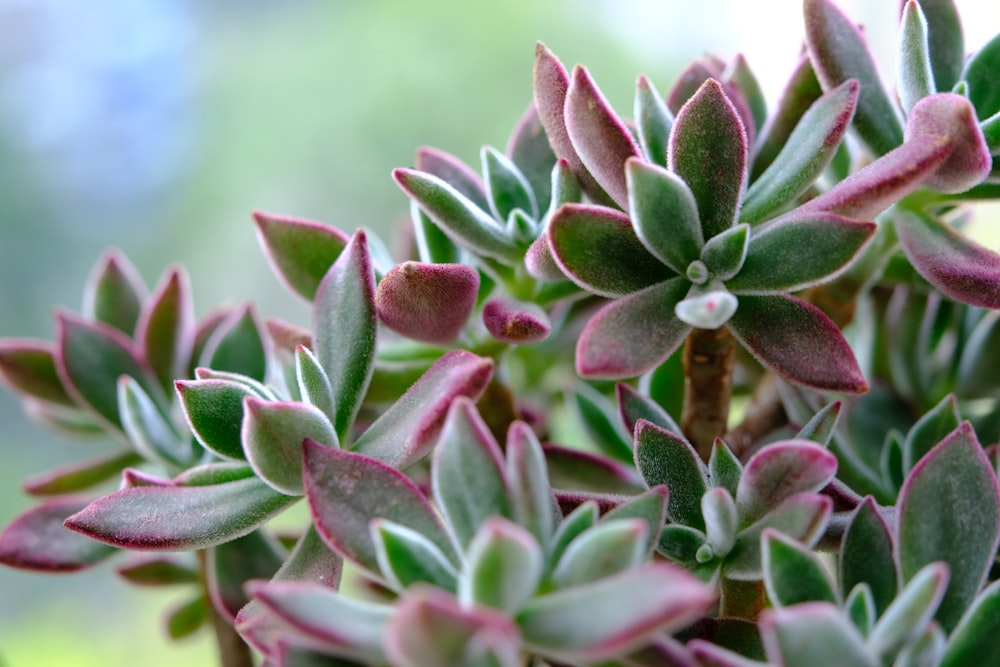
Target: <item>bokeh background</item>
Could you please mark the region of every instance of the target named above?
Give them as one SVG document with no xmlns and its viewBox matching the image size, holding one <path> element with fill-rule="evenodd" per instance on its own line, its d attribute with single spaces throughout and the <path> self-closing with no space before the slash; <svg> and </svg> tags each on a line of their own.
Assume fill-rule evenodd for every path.
<svg viewBox="0 0 1000 667">
<path fill-rule="evenodd" d="M 630 116 L 635 77 L 644 72 L 663 93 L 688 60 L 709 51 L 726 58 L 745 53 L 773 104 L 802 44 L 801 1 L 515 0 L 459 3 L 452 0 L 241 0 L 142 0 L 138 2 L 55 0 L 0 0 L 0 337 L 52 337 L 51 313 L 55 304 L 79 311 L 82 283 L 106 246 L 119 246 L 151 285 L 168 264 L 182 262 L 191 272 L 199 314 L 220 303 L 254 299 L 261 314 L 308 322 L 308 309 L 285 293 L 270 273 L 257 246 L 249 214 L 255 209 L 319 219 L 351 231 L 365 225 L 387 236 L 406 211 L 406 200 L 388 176 L 394 166 L 410 166 L 417 145 L 436 145 L 476 165 L 481 144 L 505 145 L 509 131 L 530 100 L 534 42 L 542 40 L 568 65 L 586 63 L 615 108 Z M 163 628 L 162 611 L 183 601 L 174 594 L 127 588 L 106 565 L 86 574 L 51 577 L 0 569 L 0 667 L 212 665 L 212 645 L 206 636 L 170 644 Z M 0 387 L 0 526 L 32 504 L 19 489 L 20 479 L 59 463 L 91 456 L 105 444 L 67 441 L 23 419 L 16 398 Z M 841 5 L 865 26 L 884 72 L 892 71 L 897 0 L 842 0 Z M 976 49 L 1000 28 L 998 10 L 979 0 L 957 0 L 965 18 L 967 47 Z"/>
</svg>

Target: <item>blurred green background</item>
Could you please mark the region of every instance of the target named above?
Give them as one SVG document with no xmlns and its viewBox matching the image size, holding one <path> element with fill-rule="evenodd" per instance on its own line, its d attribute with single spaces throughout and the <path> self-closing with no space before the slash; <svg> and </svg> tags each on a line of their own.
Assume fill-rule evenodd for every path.
<svg viewBox="0 0 1000 667">
<path fill-rule="evenodd" d="M 151 286 L 167 264 L 183 262 L 191 273 L 199 314 L 220 303 L 254 299 L 261 314 L 308 322 L 307 307 L 286 294 L 271 274 L 256 244 L 249 212 L 256 209 L 324 220 L 350 231 L 360 226 L 374 228 L 389 241 L 393 227 L 406 215 L 406 200 L 388 176 L 393 167 L 411 165 L 416 146 L 429 144 L 451 152 L 477 167 L 482 143 L 504 147 L 509 132 L 529 102 L 535 41 L 542 40 L 569 66 L 584 62 L 618 111 L 630 116 L 635 76 L 644 72 L 663 93 L 687 60 L 708 50 L 727 58 L 745 51 L 772 102 L 793 65 L 801 40 L 800 0 L 753 3 L 702 0 L 698 3 L 630 0 L 508 0 L 504 2 L 301 0 L 292 4 L 271 0 L 147 0 L 131 3 L 60 0 L 0 0 L 0 336 L 52 338 L 51 313 L 56 304 L 78 312 L 82 285 L 104 248 L 113 245 L 125 251 Z M 161 612 L 183 601 L 174 594 L 128 589 L 106 565 L 84 575 L 43 576 L 0 569 L 0 667 L 120 665 L 210 665 L 212 647 L 206 636 L 168 646 Z M 0 389 L 0 527 L 33 504 L 19 489 L 20 480 L 60 463 L 87 457 L 108 444 L 67 441 L 23 419 L 16 398 Z M 867 25 L 880 59 L 891 58 L 896 2 L 866 3 L 860 0 L 841 4 Z M 970 25 L 969 45 L 981 44 L 997 13 L 971 1 L 958 6 L 977 12 Z"/>
</svg>

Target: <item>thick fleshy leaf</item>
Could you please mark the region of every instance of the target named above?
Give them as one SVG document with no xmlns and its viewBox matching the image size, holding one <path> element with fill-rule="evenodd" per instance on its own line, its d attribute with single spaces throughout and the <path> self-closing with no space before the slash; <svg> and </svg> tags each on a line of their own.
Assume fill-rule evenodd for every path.
<svg viewBox="0 0 1000 667">
<path fill-rule="evenodd" d="M 498 297 L 488 300 L 483 308 L 483 320 L 487 330 L 492 336 L 498 340 L 515 344 L 529 344 L 546 339 L 551 331 L 551 323 L 544 310 L 532 303 L 518 302 L 508 298 Z"/>
<path fill-rule="evenodd" d="M 278 493 L 253 476 L 234 481 L 202 486 L 142 487 L 127 488 L 101 498 L 67 519 L 65 525 L 71 529 L 105 543 L 133 550 L 171 551 L 199 549 L 219 544 L 247 534 L 296 500 Z"/>
<path fill-rule="evenodd" d="M 142 305 L 146 298 L 146 287 L 138 271 L 120 250 L 114 248 L 107 251 L 88 277 L 84 290 L 82 313 L 85 319 L 106 324 L 130 336 L 133 334 Z"/>
<path fill-rule="evenodd" d="M 0 377 L 16 392 L 40 399 L 44 401 L 74 408 L 76 404 L 66 391 L 59 377 L 51 343 L 37 339 L 10 339 L 0 339 Z"/>
<path fill-rule="evenodd" d="M 276 539 L 259 530 L 236 539 L 216 546 L 208 550 L 206 569 L 209 596 L 218 613 L 231 621 L 235 619 L 238 613 L 249 601 L 244 585 L 251 580 L 269 579 L 278 571 L 288 554 Z"/>
<path fill-rule="evenodd" d="M 532 219 L 537 219 L 539 215 L 539 204 L 536 199 L 531 185 L 512 160 L 496 149 L 485 145 L 481 150 L 481 157 L 483 172 L 490 201 L 490 210 L 497 219 L 506 221 L 515 210 L 520 210 Z"/>
<path fill-rule="evenodd" d="M 551 578 L 556 588 L 567 588 L 592 582 L 638 566 L 645 559 L 649 528 L 641 518 L 605 522 L 581 534 L 569 544 L 552 573 Z"/>
<path fill-rule="evenodd" d="M 531 649 L 559 661 L 572 664 L 593 663 L 622 657 L 646 644 L 660 633 L 671 633 L 688 625 L 708 611 L 715 600 L 715 592 L 692 575 L 676 566 L 666 563 L 652 563 L 586 584 L 536 598 L 527 604 L 517 618 L 527 646 Z"/>
<path fill-rule="evenodd" d="M 253 215 L 259 242 L 275 274 L 289 290 L 311 303 L 324 276 L 348 243 L 348 236 L 339 229 L 321 222 L 255 211 Z"/>
<path fill-rule="evenodd" d="M 698 554 L 705 546 L 708 537 L 702 531 L 679 524 L 667 524 L 662 530 L 657 548 L 658 552 L 670 560 L 683 566 L 688 569 L 693 571 L 701 564 L 698 559 Z"/>
<path fill-rule="evenodd" d="M 491 359 L 478 356 L 463 350 L 453 350 L 442 356 L 390 407 L 359 437 L 353 448 L 358 452 L 376 458 L 401 469 L 406 467 L 427 454 L 437 441 L 452 401 L 460 395 L 477 401 L 492 378 L 493 364 Z"/>
<path fill-rule="evenodd" d="M 194 463 L 203 453 L 187 432 L 180 433 L 176 425 L 166 419 L 150 398 L 133 378 L 123 375 L 119 380 L 118 402 L 123 429 L 130 443 L 147 460 L 160 462 L 177 469 L 182 469 Z"/>
<path fill-rule="evenodd" d="M 38 496 L 65 494 L 85 490 L 117 476 L 124 468 L 142 463 L 143 458 L 131 448 L 115 451 L 89 459 L 64 465 L 41 474 L 30 477 L 24 481 L 22 486 L 26 492 Z"/>
<path fill-rule="evenodd" d="M 858 134 L 875 155 L 885 154 L 902 143 L 902 125 L 899 113 L 886 92 L 880 80 L 874 61 L 862 32 L 831 0 L 806 0 L 804 4 L 806 39 L 813 65 L 819 79 L 827 90 L 855 78 L 861 85 L 854 122 Z"/>
<path fill-rule="evenodd" d="M 746 259 L 739 273 L 726 282 L 726 287 L 738 295 L 743 293 L 794 292 L 830 279 L 846 269 L 874 235 L 876 228 L 875 223 L 854 221 L 835 214 L 813 213 L 800 218 L 789 217 L 751 233 Z"/>
<path fill-rule="evenodd" d="M 210 486 L 253 478 L 255 474 L 250 466 L 242 462 L 210 462 L 189 468 L 173 479 L 173 486 Z"/>
<path fill-rule="evenodd" d="M 896 229 L 902 247 L 907 257 L 920 274 L 945 295 L 962 303 L 994 309 L 1000 308 L 1000 255 L 974 242 L 934 217 L 906 211 L 897 218 Z"/>
<path fill-rule="evenodd" d="M 922 99 L 937 92 L 932 71 L 928 39 L 928 23 L 917 0 L 909 0 L 904 3 L 897 48 L 898 53 L 896 73 L 900 102 L 905 113 L 909 114 L 915 105 Z"/>
<path fill-rule="evenodd" d="M 1000 644 L 995 639 L 1000 628 L 1000 582 L 993 582 L 983 590 L 967 611 L 949 638 L 948 645 L 940 665 L 944 667 L 961 667 L 967 665 L 986 665 L 1000 662 Z"/>
<path fill-rule="evenodd" d="M 726 489 L 733 498 L 737 495 L 739 481 L 743 471 L 743 465 L 729 447 L 720 439 L 715 439 L 708 463 L 708 477 L 713 487 Z"/>
<path fill-rule="evenodd" d="M 662 167 L 635 159 L 626 161 L 626 173 L 629 195 L 629 210 L 635 233 L 648 251 L 677 273 L 683 275 L 692 261 L 698 260 L 705 240 L 702 230 L 696 201 L 690 188 L 679 176 Z"/>
<path fill-rule="evenodd" d="M 547 232 L 554 259 L 563 272 L 581 287 L 602 296 L 615 297 L 629 294 L 671 277 L 674 273 L 648 251 L 636 235 L 627 216 L 613 209 L 585 204 L 567 204 L 559 208 L 551 218 Z"/>
<path fill-rule="evenodd" d="M 701 511 L 701 499 L 707 489 L 706 473 L 700 458 L 691 445 L 679 435 L 666 430 L 646 420 L 640 420 L 635 427 L 635 459 L 636 465 L 646 484 L 651 487 L 662 484 L 669 488 L 668 517 L 672 522 L 679 523 L 703 530 L 705 526 Z"/>
<path fill-rule="evenodd" d="M 681 429 L 667 411 L 649 396 L 643 394 L 624 382 L 616 383 L 616 392 L 621 420 L 628 432 L 633 433 L 639 420 L 645 420 L 660 428 L 675 434 L 681 434 Z"/>
<path fill-rule="evenodd" d="M 330 420 L 318 409 L 306 403 L 265 401 L 249 395 L 245 400 L 241 434 L 245 455 L 252 468 L 259 477 L 277 491 L 290 495 L 304 495 L 302 476 L 302 442 L 307 438 L 328 446 L 339 447 L 339 442 Z"/>
<path fill-rule="evenodd" d="M 868 646 L 884 663 L 889 661 L 901 648 L 919 638 L 933 618 L 948 585 L 949 577 L 949 568 L 944 563 L 931 563 L 920 570 L 899 592 L 896 598 L 879 618 L 868 638 Z"/>
<path fill-rule="evenodd" d="M 962 419 L 959 411 L 959 407 L 954 395 L 949 394 L 937 405 L 922 416 L 909 431 L 903 444 L 903 468 L 904 474 L 908 474 L 922 457 L 946 437 L 959 427 Z"/>
<path fill-rule="evenodd" d="M 728 326 L 738 340 L 762 364 L 783 378 L 814 389 L 850 393 L 864 393 L 868 387 L 851 349 L 837 327 L 821 310 L 800 299 L 786 295 L 765 296 L 744 294 L 739 297 L 739 308 L 729 321 Z"/>
<path fill-rule="evenodd" d="M 191 360 L 195 331 L 195 320 L 193 299 L 188 274 L 181 266 L 167 272 L 155 288 L 153 294 L 143 306 L 136 328 L 135 340 L 141 355 L 154 373 L 165 391 L 170 392 L 174 380 L 185 376 Z"/>
<path fill-rule="evenodd" d="M 262 382 L 267 372 L 267 344 L 265 340 L 266 332 L 258 320 L 253 306 L 249 304 L 232 312 L 219 325 L 207 341 L 201 356 L 202 364 L 214 370 L 241 374 Z"/>
<path fill-rule="evenodd" d="M 465 397 L 458 397 L 452 402 L 435 449 L 432 470 L 432 486 L 437 506 L 446 518 L 460 545 L 467 546 L 485 520 L 493 515 L 506 516 L 509 512 L 509 494 L 503 470 L 504 466 L 501 450 L 471 400 Z"/>
<path fill-rule="evenodd" d="M 543 547 L 548 547 L 556 524 L 562 518 L 550 487 L 544 452 L 536 435 L 526 423 L 516 420 L 508 430 L 505 452 L 506 458 L 505 474 L 510 491 L 510 513 L 517 523 L 531 532 Z"/>
<path fill-rule="evenodd" d="M 393 177 L 401 189 L 422 207 L 426 214 L 459 244 L 480 255 L 513 265 L 522 261 L 523 249 L 513 241 L 502 226 L 489 214 L 448 183 L 433 175 L 412 169 L 398 168 L 393 171 Z"/>
<path fill-rule="evenodd" d="M 430 218 L 420 207 L 418 203 L 411 200 L 410 205 L 410 213 L 413 230 L 413 244 L 416 248 L 418 260 L 427 263 L 454 263 L 460 261 L 463 252 Z"/>
<path fill-rule="evenodd" d="M 173 556 L 158 556 L 150 557 L 146 556 L 132 559 L 126 564 L 115 568 L 115 573 L 133 585 L 154 587 L 180 585 L 197 584 L 199 580 L 197 570 L 193 567 Z"/>
<path fill-rule="evenodd" d="M 415 166 L 417 170 L 430 174 L 447 183 L 482 210 L 485 211 L 489 209 L 488 197 L 486 188 L 479 175 L 463 162 L 453 155 L 438 149 L 427 147 L 421 147 L 416 151 Z"/>
<path fill-rule="evenodd" d="M 817 492 L 826 486 L 832 479 L 837 469 L 837 458 L 819 444 L 804 440 L 787 440 L 769 444 L 758 451 L 747 461 L 738 485 L 735 499 L 740 512 L 741 524 L 745 526 L 755 521 L 794 494 L 805 492 Z"/>
<path fill-rule="evenodd" d="M 764 575 L 764 581 L 769 600 L 777 607 L 786 607 L 805 602 L 828 602 L 837 605 L 838 599 L 828 572 L 815 554 L 794 541 L 768 528 L 762 535 L 762 556 Z"/>
<path fill-rule="evenodd" d="M 458 597 L 467 608 L 474 608 L 480 605 L 497 609 L 508 614 L 514 614 L 534 595 L 543 575 L 543 553 L 534 536 L 523 528 L 501 517 L 493 516 L 483 522 L 468 546 L 464 568 L 459 580 Z"/>
<path fill-rule="evenodd" d="M 335 400 L 329 378 L 321 365 L 309 348 L 303 345 L 298 345 L 294 351 L 294 356 L 296 383 L 301 397 L 304 401 L 317 408 L 327 417 L 332 425 L 336 417 L 336 409 Z"/>
<path fill-rule="evenodd" d="M 738 112 L 717 81 L 710 79 L 704 83 L 698 91 L 679 111 L 670 137 L 669 168 L 686 182 L 697 203 L 703 237 L 708 239 L 730 228 L 737 220 L 738 209 L 745 185 L 748 156 L 747 136 Z"/>
<path fill-rule="evenodd" d="M 551 175 L 557 159 L 551 148 L 536 107 L 533 101 L 519 120 L 508 141 L 505 152 L 519 169 L 529 183 L 540 208 L 548 202 L 552 193 Z"/>
<path fill-rule="evenodd" d="M 706 561 L 711 559 L 707 557 L 723 556 L 729 553 L 735 544 L 739 527 L 739 515 L 735 500 L 726 488 L 712 488 L 703 495 L 701 501 L 701 512 L 704 519 L 706 540 L 704 545 L 711 549 L 710 553 L 702 552 L 702 557 Z"/>
<path fill-rule="evenodd" d="M 835 605 L 823 602 L 811 602 L 789 607 L 771 609 L 765 612 L 761 620 L 761 631 L 768 658 L 772 662 L 787 667 L 809 667 L 834 664 L 855 667 L 878 667 L 881 663 L 867 648 L 858 630 L 846 619 Z M 831 663 L 832 656 L 836 656 L 836 663 Z"/>
<path fill-rule="evenodd" d="M 776 157 L 786 146 L 789 138 L 802 117 L 816 100 L 820 98 L 823 92 L 807 54 L 803 54 L 797 63 L 780 97 L 777 105 L 768 122 L 756 147 L 751 176 L 751 183 L 755 180 L 771 165 Z"/>
<path fill-rule="evenodd" d="M 566 129 L 575 150 L 582 162 L 608 195 L 623 209 L 627 208 L 628 195 L 625 181 L 624 166 L 627 158 L 640 156 L 640 150 L 629 131 L 613 110 L 594 82 L 586 68 L 578 65 L 573 69 L 565 100 L 564 116 Z"/>
<path fill-rule="evenodd" d="M 796 434 L 795 439 L 813 441 L 825 446 L 829 444 L 837 425 L 843 404 L 841 401 L 834 401 L 821 408 Z"/>
<path fill-rule="evenodd" d="M 750 235 L 749 225 L 740 224 L 725 231 L 709 239 L 701 250 L 700 260 L 708 270 L 709 274 L 714 278 L 725 281 L 730 279 L 740 271 L 746 257 Z M 686 272 L 691 279 L 691 268 Z"/>
<path fill-rule="evenodd" d="M 874 625 L 877 614 L 870 587 L 866 583 L 861 583 L 852 588 L 847 596 L 843 606 L 846 615 L 860 632 L 867 637 Z"/>
<path fill-rule="evenodd" d="M 543 449 L 545 453 L 551 484 L 554 489 L 565 491 L 623 494 L 634 493 L 642 489 L 642 481 L 633 466 L 608 457 L 590 453 L 574 448 L 545 445 Z"/>
<path fill-rule="evenodd" d="M 452 341 L 461 333 L 475 305 L 480 280 L 478 271 L 468 265 L 458 264 L 429 264 L 407 261 L 390 270 L 379 283 L 374 296 L 375 307 L 382 322 L 392 330 L 415 340 L 435 344 L 444 344 Z"/>
<path fill-rule="evenodd" d="M 746 103 L 749 116 L 741 109 L 741 116 L 747 129 L 749 141 L 751 145 L 755 144 L 757 134 L 764 125 L 767 119 L 767 106 L 766 99 L 759 81 L 749 65 L 745 56 L 741 53 L 737 53 L 727 68 L 727 91 L 735 88 Z"/>
<path fill-rule="evenodd" d="M 919 0 L 919 4 L 928 24 L 928 47 L 936 90 L 951 90 L 962 76 L 963 66 L 966 56 L 961 20 L 954 0 Z"/>
<path fill-rule="evenodd" d="M 418 582 L 430 583 L 452 593 L 456 593 L 458 573 L 455 568 L 436 545 L 417 531 L 384 519 L 373 519 L 370 526 L 377 562 L 381 573 L 397 591 L 401 592 Z"/>
<path fill-rule="evenodd" d="M 896 564 L 893 554 L 893 540 L 884 519 L 879 512 L 873 499 L 869 496 L 857 508 L 847 527 L 840 549 L 838 567 L 842 592 L 845 596 L 859 584 L 865 583 L 870 589 L 877 613 L 881 614 L 895 597 L 897 588 Z"/>
<path fill-rule="evenodd" d="M 647 539 L 644 558 L 650 557 L 659 541 L 660 533 L 667 519 L 668 500 L 670 493 L 666 486 L 658 485 L 625 501 L 618 504 L 605 512 L 601 519 L 602 523 L 620 520 L 635 519 L 640 519 L 645 522 Z"/>
<path fill-rule="evenodd" d="M 83 509 L 91 502 L 90 498 L 65 497 L 46 500 L 18 516 L 0 533 L 0 563 L 15 568 L 45 572 L 74 572 L 94 565 L 115 554 L 116 549 L 68 530 L 64 525 L 66 518 Z"/>
<path fill-rule="evenodd" d="M 902 580 L 907 581 L 929 562 L 942 561 L 950 567 L 951 580 L 936 617 L 946 630 L 952 630 L 981 587 L 992 563 L 1000 536 L 1000 491 L 995 474 L 970 424 L 966 422 L 927 454 L 911 471 L 899 495 L 897 527 L 897 550 Z"/>
<path fill-rule="evenodd" d="M 691 328 L 676 317 L 673 307 L 684 298 L 690 284 L 678 277 L 652 286 L 606 305 L 590 320 L 579 337 L 576 350 L 576 370 L 581 377 L 617 379 L 636 376 L 651 370 L 663 362 L 681 345 Z M 641 328 L 643 336 L 636 337 L 636 328 Z"/>
<path fill-rule="evenodd" d="M 634 109 L 634 115 L 640 147 L 647 162 L 666 167 L 670 132 L 673 124 L 673 117 L 663 98 L 658 94 L 649 80 L 644 76 L 640 76 L 637 81 Z"/>
<path fill-rule="evenodd" d="M 572 391 L 566 391 L 566 404 L 588 438 L 600 453 L 620 461 L 632 463 L 633 457 L 631 438 L 622 431 L 617 416 L 609 398 L 589 384 L 580 382 L 575 384 Z"/>
<path fill-rule="evenodd" d="M 321 536 L 336 551 L 374 573 L 379 572 L 369 526 L 372 519 L 384 518 L 417 531 L 432 541 L 450 559 L 454 559 L 454 549 L 435 511 L 416 485 L 403 474 L 378 460 L 356 453 L 331 448 L 306 440 L 304 448 L 305 487 L 314 521 Z"/>
<path fill-rule="evenodd" d="M 365 231 L 358 230 L 323 279 L 317 291 L 313 311 L 314 352 L 329 380 L 337 411 L 333 426 L 341 441 L 345 441 L 358 411 L 372 374 L 377 330 L 377 318 L 374 300 L 375 282 Z"/>
<path fill-rule="evenodd" d="M 950 147 L 948 158 L 931 174 L 923 181 L 925 186 L 942 193 L 955 194 L 963 192 L 982 182 L 990 175 L 992 164 L 990 149 L 980 128 L 974 108 L 966 97 L 951 93 L 941 93 L 921 99 L 914 107 L 908 117 L 904 135 L 907 141 L 920 137 L 935 140 Z"/>
<path fill-rule="evenodd" d="M 850 80 L 838 86 L 814 102 L 797 123 L 781 151 L 766 170 L 753 182 L 743 199 L 740 215 L 742 221 L 753 223 L 761 221 L 804 193 L 829 164 L 837 150 L 854 114 L 858 96 L 859 86 L 858 81 Z"/>
<path fill-rule="evenodd" d="M 1000 90 L 996 84 L 995 75 L 997 66 L 1000 61 L 1000 35 L 993 38 L 969 59 L 965 66 L 962 76 L 968 87 L 969 98 L 975 106 L 979 117 L 985 119 L 1000 111 Z"/>
<path fill-rule="evenodd" d="M 202 380 L 179 381 L 174 384 L 188 424 L 200 444 L 208 450 L 228 459 L 241 460 L 245 459 L 241 435 L 244 410 L 243 402 L 245 398 L 258 395 L 248 387 L 239 383 L 226 380 L 207 379 Z"/>
</svg>

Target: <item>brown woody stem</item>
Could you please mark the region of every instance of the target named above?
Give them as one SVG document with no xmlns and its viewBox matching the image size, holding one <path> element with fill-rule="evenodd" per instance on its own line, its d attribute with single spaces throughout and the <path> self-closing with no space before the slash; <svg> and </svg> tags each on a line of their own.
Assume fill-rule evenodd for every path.
<svg viewBox="0 0 1000 667">
<path fill-rule="evenodd" d="M 253 655 L 249 647 L 228 620 L 222 616 L 211 602 L 208 591 L 207 578 L 207 553 L 202 550 L 197 552 L 199 567 L 199 575 L 207 609 L 206 612 L 211 622 L 211 627 L 215 637 L 221 667 L 254 667 Z"/>
<path fill-rule="evenodd" d="M 685 343 L 683 358 L 685 374 L 685 389 L 681 420 L 681 428 L 704 461 L 708 460 L 715 440 L 726 432 L 729 408 L 732 394 L 732 377 L 735 347 L 733 336 L 725 326 L 713 330 L 695 329 L 690 333 Z"/>
</svg>

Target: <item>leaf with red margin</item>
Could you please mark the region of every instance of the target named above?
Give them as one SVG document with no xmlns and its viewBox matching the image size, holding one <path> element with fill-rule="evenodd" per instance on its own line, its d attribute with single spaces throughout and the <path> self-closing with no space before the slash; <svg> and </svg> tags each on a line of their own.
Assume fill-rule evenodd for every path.
<svg viewBox="0 0 1000 667">
<path fill-rule="evenodd" d="M 45 501 L 17 517 L 0 534 L 0 563 L 16 568 L 45 572 L 73 572 L 89 567 L 102 561 L 115 553 L 117 549 L 68 530 L 63 524 L 68 517 L 77 513 L 91 502 L 92 498 L 64 497 Z"/>
<path fill-rule="evenodd" d="M 961 193 L 984 181 L 990 175 L 992 164 L 990 150 L 976 116 L 976 111 L 966 97 L 951 93 L 941 93 L 921 99 L 914 107 L 908 116 L 904 136 L 909 141 L 919 136 L 947 143 L 951 148 L 948 158 L 929 176 L 924 180 L 923 185 L 939 192 L 949 194 Z"/>
<path fill-rule="evenodd" d="M 253 217 L 259 242 L 276 276 L 292 292 L 311 303 L 324 276 L 348 243 L 349 237 L 339 229 L 321 222 L 255 211 Z"/>
<path fill-rule="evenodd" d="M 390 270 L 378 284 L 374 298 L 375 307 L 381 321 L 392 330 L 411 339 L 432 344 L 446 344 L 454 341 L 462 331 L 475 306 L 480 282 L 479 273 L 473 267 L 462 264 L 425 263 L 413 261 L 406 261 Z"/>
<path fill-rule="evenodd" d="M 65 465 L 38 475 L 33 476 L 24 481 L 23 488 L 32 495 L 41 496 L 71 493 L 85 490 L 116 476 L 126 467 L 143 463 L 143 458 L 133 449 L 130 447 L 110 452 L 97 457 Z"/>
<path fill-rule="evenodd" d="M 146 287 L 137 269 L 119 249 L 113 248 L 107 251 L 91 272 L 84 287 L 83 306 L 82 311 L 85 319 L 106 324 L 130 336 L 133 334 L 142 304 L 146 297 Z"/>
<path fill-rule="evenodd" d="M 500 341 L 517 344 L 528 344 L 538 342 L 547 338 L 551 330 L 551 323 L 544 310 L 532 303 L 519 302 L 503 297 L 497 297 L 486 302 L 482 312 L 484 324 L 492 336 Z"/>
<path fill-rule="evenodd" d="M 488 196 L 483 181 L 476 172 L 456 157 L 444 151 L 429 147 L 421 147 L 416 151 L 415 166 L 417 170 L 433 175 L 450 185 L 484 211 L 489 210 Z"/>
<path fill-rule="evenodd" d="M 135 341 L 139 355 L 148 364 L 166 392 L 171 392 L 174 380 L 185 377 L 192 358 L 195 334 L 195 314 L 190 282 L 187 272 L 183 267 L 175 267 L 167 272 L 156 286 L 152 295 L 143 306 L 136 328 Z"/>
<path fill-rule="evenodd" d="M 676 272 L 683 275 L 691 262 L 699 259 L 705 242 L 694 194 L 681 178 L 665 168 L 635 159 L 630 159 L 626 164 L 626 174 L 629 190 L 629 211 L 636 234 L 647 250 Z"/>
<path fill-rule="evenodd" d="M 16 392 L 52 403 L 69 407 L 77 406 L 65 389 L 58 374 L 52 343 L 38 339 L 24 339 L 11 338 L 0 340 L 0 377 Z"/>
<path fill-rule="evenodd" d="M 209 367 L 213 370 L 240 374 L 261 382 L 265 380 L 268 364 L 268 347 L 265 330 L 258 320 L 254 306 L 248 303 L 228 314 L 207 340 L 201 354 L 202 365 Z"/>
<path fill-rule="evenodd" d="M 785 440 L 769 444 L 758 451 L 747 461 L 737 487 L 736 500 L 742 528 L 755 521 L 793 495 L 804 492 L 818 492 L 832 480 L 837 470 L 837 458 L 820 444 L 805 440 Z"/>
<path fill-rule="evenodd" d="M 557 159 L 549 143 L 533 101 L 519 120 L 510 137 L 505 152 L 530 183 L 540 209 L 551 197 L 552 171 Z"/>
</svg>

